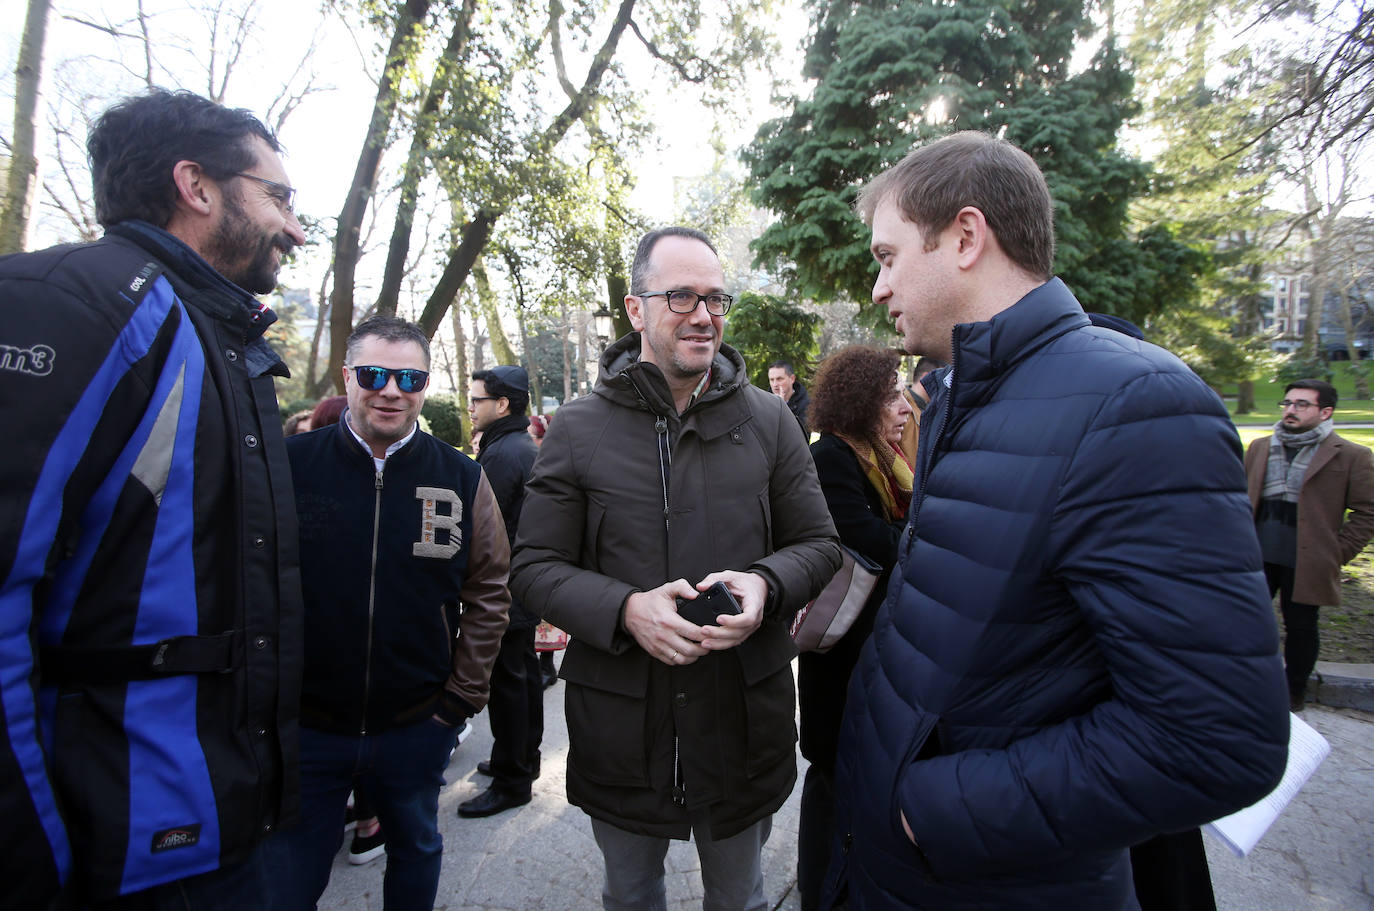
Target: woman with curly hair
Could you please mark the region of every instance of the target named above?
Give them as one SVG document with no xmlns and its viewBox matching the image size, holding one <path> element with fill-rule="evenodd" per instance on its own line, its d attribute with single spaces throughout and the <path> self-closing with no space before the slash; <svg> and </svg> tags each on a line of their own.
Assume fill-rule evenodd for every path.
<svg viewBox="0 0 1374 911">
<path fill-rule="evenodd" d="M 897 373 L 899 355 L 892 350 L 853 345 L 824 360 L 812 384 L 808 423 L 821 436 L 810 446 L 821 486 L 841 543 L 883 567 L 883 574 L 851 629 L 826 653 L 805 652 L 798 661 L 801 753 L 810 763 L 803 786 L 799 826 L 798 885 L 803 911 L 817 908 L 828 860 L 834 807 L 833 780 L 838 737 L 848 682 L 887 588 L 887 578 L 897 559 L 899 538 L 912 494 L 913 473 L 899 447 L 903 431 L 913 412 L 901 392 Z"/>
</svg>

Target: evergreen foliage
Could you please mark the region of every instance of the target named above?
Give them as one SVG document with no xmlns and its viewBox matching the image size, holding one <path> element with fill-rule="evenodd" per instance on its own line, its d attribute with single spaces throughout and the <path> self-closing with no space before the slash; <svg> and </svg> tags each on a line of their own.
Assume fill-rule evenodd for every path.
<svg viewBox="0 0 1374 911">
<path fill-rule="evenodd" d="M 464 435 L 462 419 L 462 411 L 455 400 L 450 396 L 428 396 L 423 404 L 421 413 L 427 424 L 431 435 L 456 448 L 461 448 L 464 444 Z"/>
<path fill-rule="evenodd" d="M 818 350 L 817 337 L 821 327 L 821 317 L 804 311 L 786 299 L 773 295 L 747 291 L 739 295 L 728 316 L 724 340 L 743 356 L 752 384 L 768 389 L 768 365 L 778 359 L 792 364 L 794 373 L 805 382 L 809 381 L 813 362 Z"/>
<path fill-rule="evenodd" d="M 848 296 L 867 306 L 875 269 L 867 248 L 868 232 L 851 209 L 859 188 L 918 144 L 957 130 L 972 129 L 999 134 L 1029 152 L 1044 171 L 1054 198 L 1059 247 L 1055 270 L 1092 309 L 1140 321 L 1189 297 L 1200 261 L 1179 246 L 1164 228 L 1136 234 L 1127 216 L 1132 199 L 1149 189 L 1150 169 L 1117 149 L 1117 130 L 1135 111 L 1131 78 L 1109 37 L 1085 71 L 1070 75 L 1069 61 L 1075 42 L 1092 31 L 1082 0 L 1041 0 L 1029 3 L 981 0 L 952 4 L 931 0 L 898 4 L 831 0 L 816 9 L 816 29 L 807 54 L 805 75 L 817 80 L 812 98 L 795 100 L 792 114 L 765 124 L 744 156 L 757 184 L 754 200 L 779 215 L 753 246 L 760 265 L 774 266 L 794 294 L 820 300 Z"/>
</svg>

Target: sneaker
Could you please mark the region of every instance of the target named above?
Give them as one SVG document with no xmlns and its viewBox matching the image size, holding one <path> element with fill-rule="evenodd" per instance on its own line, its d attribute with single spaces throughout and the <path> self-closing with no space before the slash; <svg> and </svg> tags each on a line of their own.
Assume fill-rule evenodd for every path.
<svg viewBox="0 0 1374 911">
<path fill-rule="evenodd" d="M 458 747 L 469 737 L 473 730 L 470 724 L 465 720 L 457 730 L 456 735 L 455 746 L 451 749 L 448 757 L 450 762 Z"/>
<path fill-rule="evenodd" d="M 385 839 L 382 831 L 380 827 L 370 836 L 362 836 L 355 831 L 350 847 L 348 860 L 350 864 L 357 865 L 365 864 L 381 856 L 385 850 Z"/>
</svg>

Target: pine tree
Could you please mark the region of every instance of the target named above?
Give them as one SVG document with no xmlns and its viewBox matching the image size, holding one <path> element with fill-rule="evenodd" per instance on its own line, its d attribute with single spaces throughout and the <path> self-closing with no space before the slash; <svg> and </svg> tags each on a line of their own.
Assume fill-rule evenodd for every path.
<svg viewBox="0 0 1374 911">
<path fill-rule="evenodd" d="M 804 75 L 817 81 L 812 98 L 796 100 L 792 114 L 764 125 L 745 156 L 757 185 L 755 201 L 780 215 L 754 246 L 760 263 L 775 265 L 793 293 L 822 300 L 846 295 L 867 305 L 874 269 L 867 247 L 868 233 L 851 209 L 860 186 L 920 143 L 957 130 L 972 129 L 999 134 L 1029 152 L 1044 171 L 1054 197 L 1058 251 L 1055 270 L 1093 309 L 1140 321 L 1192 294 L 1193 277 L 1203 263 L 1162 228 L 1135 233 L 1128 217 L 1130 201 L 1149 187 L 1149 168 L 1117 149 L 1117 131 L 1133 112 L 1132 81 L 1109 37 L 1083 72 L 1069 72 L 1074 45 L 1093 31 L 1082 0 L 1045 0 L 1029 3 L 983 0 L 951 4 L 930 0 L 894 5 L 836 0 L 816 9 L 816 29 L 807 53 Z"/>
</svg>

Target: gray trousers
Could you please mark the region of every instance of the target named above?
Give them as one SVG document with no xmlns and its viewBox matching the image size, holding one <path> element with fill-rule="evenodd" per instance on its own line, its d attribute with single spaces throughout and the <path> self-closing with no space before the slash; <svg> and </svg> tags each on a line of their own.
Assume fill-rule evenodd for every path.
<svg viewBox="0 0 1374 911">
<path fill-rule="evenodd" d="M 766 817 L 733 837 L 717 841 L 711 839 L 706 816 L 703 812 L 692 817 L 693 839 L 696 843 L 704 889 L 703 911 L 765 911 L 761 863 L 761 850 L 771 831 L 772 816 Z M 603 905 L 606 911 L 665 911 L 664 861 L 671 839 L 634 834 L 593 817 L 592 830 L 605 862 Z"/>
</svg>

